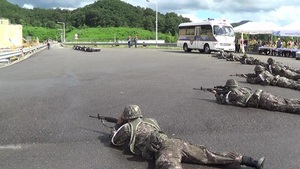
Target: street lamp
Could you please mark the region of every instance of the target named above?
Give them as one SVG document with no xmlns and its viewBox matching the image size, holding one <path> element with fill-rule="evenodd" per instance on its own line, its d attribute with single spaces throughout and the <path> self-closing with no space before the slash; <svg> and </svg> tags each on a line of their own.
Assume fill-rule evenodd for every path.
<svg viewBox="0 0 300 169">
<path fill-rule="evenodd" d="M 65 41 L 65 23 L 63 22 L 56 22 L 59 24 L 63 24 L 63 41 L 62 39 L 63 42 L 62 43 L 66 42 Z"/>
<path fill-rule="evenodd" d="M 156 1 L 148 0 L 147 0 L 145 1 L 155 3 L 156 7 L 156 46 L 157 48 L 158 34 L 158 5 L 157 0 Z"/>
<path fill-rule="evenodd" d="M 58 29 L 60 32 L 60 40 L 63 41 L 63 29 Z"/>
</svg>

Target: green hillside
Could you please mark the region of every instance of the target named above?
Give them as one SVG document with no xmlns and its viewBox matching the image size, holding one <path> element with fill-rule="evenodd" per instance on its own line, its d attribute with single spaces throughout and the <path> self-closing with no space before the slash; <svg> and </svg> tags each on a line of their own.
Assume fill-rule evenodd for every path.
<svg viewBox="0 0 300 169">
<path fill-rule="evenodd" d="M 155 11 L 149 8 L 136 7 L 119 0 L 100 0 L 96 1 L 92 4 L 86 6 L 72 11 L 59 9 L 43 9 L 39 8 L 29 9 L 25 9 L 10 3 L 5 0 L 0 0 L 0 17 L 10 19 L 11 23 L 16 24 L 22 24 L 24 29 L 24 37 L 29 36 L 38 37 L 41 39 L 49 38 L 54 39 L 60 39 L 60 29 L 62 29 L 62 25 L 57 22 L 65 22 L 66 39 L 72 39 L 74 32 L 79 32 L 81 38 L 97 39 L 106 40 L 111 39 L 116 35 L 119 39 L 123 39 L 129 35 L 133 36 L 137 34 L 148 39 L 155 39 Z M 159 38 L 165 39 L 167 35 L 171 35 L 175 37 L 178 31 L 178 25 L 183 22 L 190 22 L 190 18 L 185 18 L 173 12 L 164 14 L 158 13 L 158 24 Z M 90 35 L 96 32 L 97 34 Z M 87 30 L 91 31 L 89 34 Z"/>
</svg>

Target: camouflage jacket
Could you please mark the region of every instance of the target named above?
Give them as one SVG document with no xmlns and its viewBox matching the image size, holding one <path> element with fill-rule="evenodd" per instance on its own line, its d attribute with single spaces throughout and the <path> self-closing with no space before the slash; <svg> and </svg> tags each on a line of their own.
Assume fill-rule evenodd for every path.
<svg viewBox="0 0 300 169">
<path fill-rule="evenodd" d="M 268 85 L 273 85 L 275 86 L 280 76 L 279 75 L 275 76 L 268 71 L 264 71 L 255 77 L 247 77 L 246 81 L 249 83 L 253 84 Z"/>
<path fill-rule="evenodd" d="M 230 91 L 226 94 L 218 96 L 216 96 L 218 102 L 224 104 L 229 104 L 237 106 L 246 107 L 248 103 L 248 102 L 251 97 L 253 93 L 252 93 L 251 89 L 244 87 L 238 87 L 230 89 Z"/>
<path fill-rule="evenodd" d="M 284 63 L 278 62 L 276 62 L 272 65 L 278 67 L 285 70 L 289 70 L 298 74 L 300 74 L 300 69 L 298 69 L 291 67 L 287 65 L 282 64 Z"/>
<path fill-rule="evenodd" d="M 147 159 L 151 159 L 155 156 L 154 155 L 152 150 L 150 150 L 149 143 L 150 136 L 154 133 L 160 132 L 160 128 L 158 125 L 156 120 L 151 118 L 139 118 L 123 125 L 115 131 L 112 137 L 111 142 L 113 145 L 119 146 L 129 142 L 129 146 L 130 150 L 133 154 L 140 155 Z"/>
<path fill-rule="evenodd" d="M 300 79 L 300 74 L 295 71 L 292 71 L 292 70 L 285 67 L 279 64 L 274 64 L 272 65 L 268 64 L 267 66 L 266 64 L 266 69 L 274 75 L 278 75 L 291 79 L 296 80 Z"/>
</svg>

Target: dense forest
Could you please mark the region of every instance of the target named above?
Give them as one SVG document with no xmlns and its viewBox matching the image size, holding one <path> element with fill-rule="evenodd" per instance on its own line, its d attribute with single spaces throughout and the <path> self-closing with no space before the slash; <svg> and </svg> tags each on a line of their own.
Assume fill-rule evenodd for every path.
<svg viewBox="0 0 300 169">
<path fill-rule="evenodd" d="M 155 39 L 155 31 L 156 11 L 149 8 L 136 7 L 120 0 L 97 0 L 92 4 L 73 10 L 59 9 L 61 8 L 51 9 L 34 8 L 32 9 L 21 8 L 20 6 L 10 3 L 5 0 L 0 0 L 0 18 L 8 18 L 12 24 L 19 24 L 23 25 L 23 36 L 25 37 L 29 36 L 33 38 L 38 37 L 42 41 L 48 38 L 60 41 L 62 32 L 62 25 L 57 22 L 65 22 L 66 40 L 70 41 L 74 40 L 73 36 L 76 32 L 82 41 L 82 39 L 93 41 L 110 41 L 116 39 L 126 39 L 128 35 L 134 36 L 138 34 L 141 39 Z M 173 12 L 163 14 L 158 11 L 158 38 L 164 40 L 167 42 L 176 42 L 176 37 L 178 30 L 178 24 L 185 22 L 192 22 L 189 18 L 184 17 Z M 232 23 L 233 27 L 249 21 L 243 21 L 239 23 Z"/>
<path fill-rule="evenodd" d="M 57 29 L 62 27 L 56 22 L 64 22 L 66 25 L 66 31 L 75 29 L 102 27 L 100 28 L 113 27 L 120 27 L 139 28 L 151 31 L 155 31 L 155 11 L 149 8 L 136 7 L 119 0 L 99 0 L 89 5 L 73 10 L 59 9 L 61 8 L 51 9 L 44 9 L 38 8 L 30 9 L 26 9 L 10 3 L 5 0 L 0 0 L 0 17 L 10 19 L 11 23 L 16 24 L 22 24 L 24 28 L 25 26 L 49 28 L 52 29 Z M 158 22 L 159 32 L 166 34 L 176 35 L 178 24 L 184 22 L 190 22 L 191 20 L 182 16 L 172 12 L 164 14 L 158 13 Z"/>
</svg>

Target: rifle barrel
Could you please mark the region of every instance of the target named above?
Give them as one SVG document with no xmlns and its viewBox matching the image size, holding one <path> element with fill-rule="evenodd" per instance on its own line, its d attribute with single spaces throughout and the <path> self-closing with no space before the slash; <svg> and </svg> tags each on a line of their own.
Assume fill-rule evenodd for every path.
<svg viewBox="0 0 300 169">
<path fill-rule="evenodd" d="M 101 120 L 105 120 L 105 121 L 113 123 L 117 123 L 118 121 L 118 119 L 117 118 L 109 117 L 101 116 L 98 114 L 99 115 L 95 116 L 90 115 L 89 117 L 94 118 Z"/>
<path fill-rule="evenodd" d="M 88 117 L 100 119 L 96 116 L 89 115 L 91 116 Z"/>
</svg>

